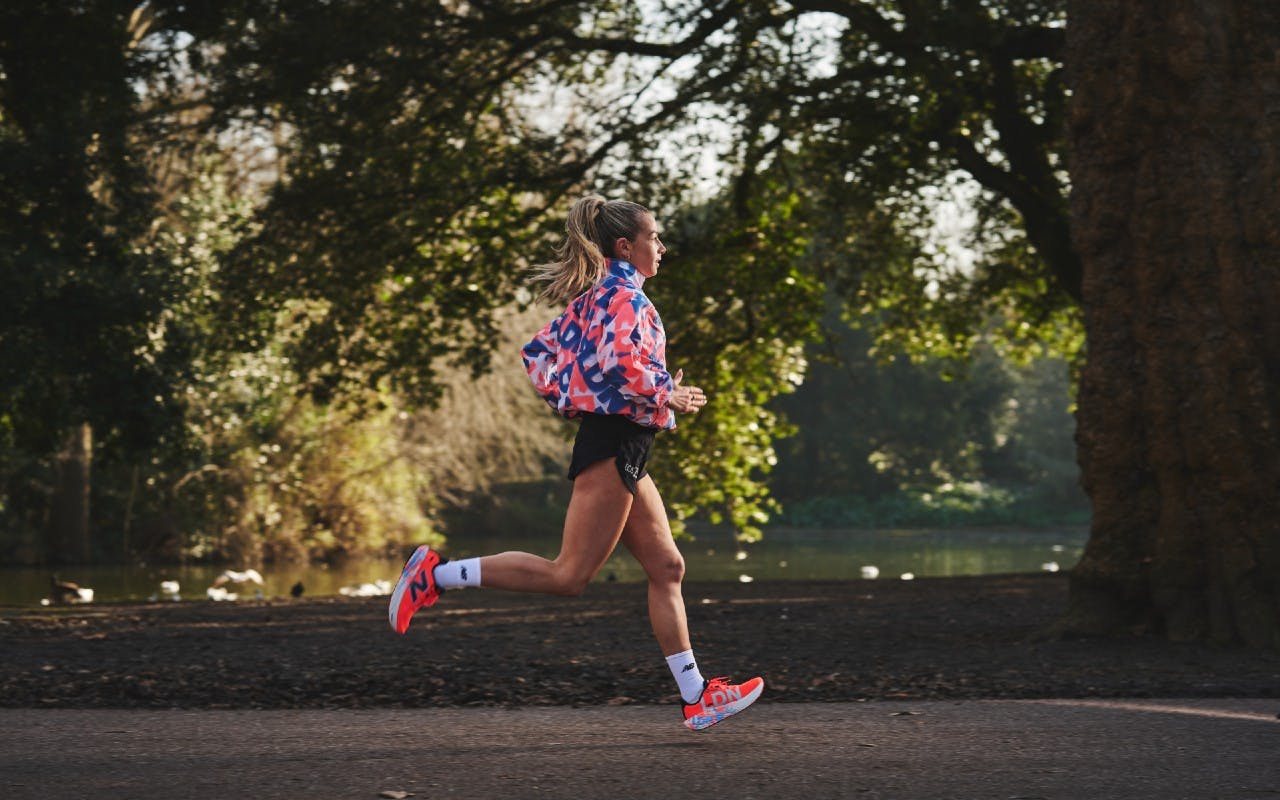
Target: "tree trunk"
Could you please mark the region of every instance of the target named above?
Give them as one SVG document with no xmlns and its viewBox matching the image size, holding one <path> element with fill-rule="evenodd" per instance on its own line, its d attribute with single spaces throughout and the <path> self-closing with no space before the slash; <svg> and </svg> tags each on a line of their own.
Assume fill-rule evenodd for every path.
<svg viewBox="0 0 1280 800">
<path fill-rule="evenodd" d="M 70 432 L 62 450 L 57 454 L 56 483 L 52 500 L 49 541 L 51 545 L 50 560 L 55 562 L 84 564 L 92 560 L 90 533 L 90 505 L 92 449 L 92 427 L 84 422 Z"/>
<path fill-rule="evenodd" d="M 1083 299 L 1088 348 L 1080 386 L 1077 440 L 1083 484 L 1094 506 L 1090 541 L 1071 579 L 1071 604 L 1063 627 L 1076 632 L 1105 633 L 1128 629 L 1152 630 L 1174 639 L 1213 639 L 1280 648 L 1280 201 L 1280 4 L 1272 0 L 1134 0 L 1119 2 L 1070 1 L 1067 60 L 1073 92 L 1069 136 L 1074 241 L 1084 264 Z"/>
</svg>

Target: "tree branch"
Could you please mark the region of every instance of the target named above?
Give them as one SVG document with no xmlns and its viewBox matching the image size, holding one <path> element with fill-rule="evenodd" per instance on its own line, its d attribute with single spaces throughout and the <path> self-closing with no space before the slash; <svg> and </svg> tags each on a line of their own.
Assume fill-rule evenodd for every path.
<svg viewBox="0 0 1280 800">
<path fill-rule="evenodd" d="M 690 53 L 706 42 L 707 38 L 737 18 L 738 10 L 737 3 L 725 3 L 706 18 L 685 38 L 674 43 L 643 42 L 625 38 L 609 37 L 581 36 L 568 29 L 558 33 L 558 38 L 573 51 L 589 50 L 619 54 L 662 57 L 674 60 Z"/>
<path fill-rule="evenodd" d="M 1082 299 L 1082 268 L 1079 258 L 1071 244 L 1069 222 L 1063 209 L 1046 203 L 1043 197 L 1018 177 L 991 163 L 977 148 L 969 138 L 958 133 L 951 133 L 942 138 L 956 155 L 957 162 L 982 185 L 1006 197 L 1023 218 L 1028 238 L 1057 279 L 1060 287 L 1078 304 Z"/>
</svg>

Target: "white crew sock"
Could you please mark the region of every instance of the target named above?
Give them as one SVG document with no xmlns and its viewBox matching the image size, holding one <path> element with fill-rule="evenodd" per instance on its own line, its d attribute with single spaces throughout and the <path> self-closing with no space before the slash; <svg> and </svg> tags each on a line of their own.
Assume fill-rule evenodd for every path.
<svg viewBox="0 0 1280 800">
<path fill-rule="evenodd" d="M 446 589 L 469 587 L 479 587 L 481 583 L 481 571 L 480 558 L 471 558 L 467 559 L 453 560 L 436 566 L 433 571 L 436 584 L 439 588 Z"/>
<path fill-rule="evenodd" d="M 678 685 L 682 699 L 687 703 L 694 703 L 700 699 L 705 683 L 704 679 L 699 670 L 692 649 L 666 657 L 666 661 Z"/>
</svg>

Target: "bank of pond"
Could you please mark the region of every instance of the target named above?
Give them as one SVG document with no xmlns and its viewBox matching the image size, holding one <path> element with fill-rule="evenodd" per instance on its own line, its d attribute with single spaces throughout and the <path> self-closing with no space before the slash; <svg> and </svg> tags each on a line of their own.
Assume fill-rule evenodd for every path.
<svg viewBox="0 0 1280 800">
<path fill-rule="evenodd" d="M 761 542 L 739 543 L 724 531 L 704 531 L 679 543 L 686 560 L 686 579 L 692 581 L 885 580 L 1069 570 L 1079 559 L 1087 536 L 1087 527 L 1044 529 L 845 530 L 781 528 L 769 530 Z M 193 563 L 176 565 L 109 565 L 53 567 L 0 567 L 0 604 L 26 606 L 83 600 L 88 589 L 94 602 L 219 600 L 223 601 L 294 596 L 375 595 L 388 593 L 401 567 L 400 558 L 360 560 L 331 564 L 218 565 Z M 452 557 L 467 557 L 516 549 L 554 558 L 560 542 L 555 537 L 481 537 L 453 536 L 443 550 Z M 620 546 L 597 575 L 596 581 L 640 582 L 645 576 L 637 563 Z"/>
</svg>

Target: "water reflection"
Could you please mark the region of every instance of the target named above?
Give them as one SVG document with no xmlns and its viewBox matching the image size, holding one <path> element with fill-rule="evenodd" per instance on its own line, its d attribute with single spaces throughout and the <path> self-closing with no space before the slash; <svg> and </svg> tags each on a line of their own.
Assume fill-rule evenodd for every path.
<svg viewBox="0 0 1280 800">
<path fill-rule="evenodd" d="M 689 581 L 826 580 L 875 579 L 1038 572 L 1053 564 L 1066 571 L 1078 561 L 1088 534 L 1084 527 L 1042 531 L 954 530 L 927 531 L 771 530 L 760 544 L 740 545 L 724 534 L 704 533 L 681 543 Z M 226 567 L 201 565 L 181 567 L 119 567 L 65 568 L 61 576 L 95 590 L 96 601 L 166 599 L 165 582 L 177 582 L 182 600 L 204 599 Z M 292 588 L 301 583 L 305 596 L 333 596 L 348 588 L 395 579 L 403 562 L 368 560 L 337 565 L 277 565 L 261 570 L 263 583 L 240 588 L 239 597 L 289 597 Z M 51 595 L 50 570 L 41 568 L 0 568 L 0 605 L 35 605 Z M 513 549 L 525 550 L 553 558 L 559 547 L 558 540 L 471 538 L 461 535 L 452 537 L 447 554 L 457 558 Z M 604 566 L 596 580 L 644 581 L 643 570 L 621 547 Z"/>
<path fill-rule="evenodd" d="M 1031 532 L 979 530 L 901 531 L 771 530 L 762 542 L 741 547 L 726 539 L 704 536 L 681 546 L 687 560 L 687 580 L 740 580 L 743 574 L 756 580 L 899 579 L 904 576 L 927 577 L 1039 572 L 1047 562 L 1055 562 L 1065 571 L 1079 560 L 1087 535 L 1086 528 Z M 643 580 L 643 572 L 630 557 L 614 554 L 604 568 L 615 572 L 620 580 Z M 741 559 L 738 549 L 747 554 Z"/>
</svg>

